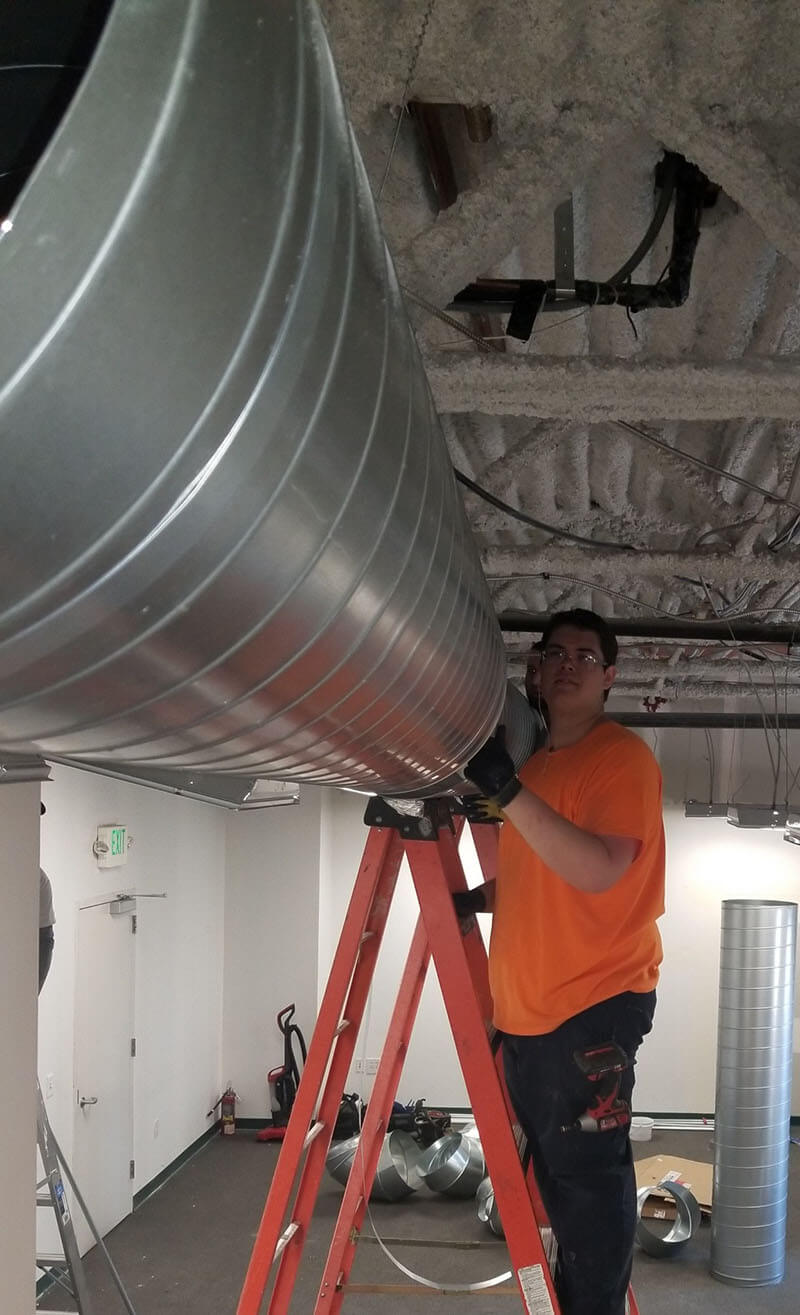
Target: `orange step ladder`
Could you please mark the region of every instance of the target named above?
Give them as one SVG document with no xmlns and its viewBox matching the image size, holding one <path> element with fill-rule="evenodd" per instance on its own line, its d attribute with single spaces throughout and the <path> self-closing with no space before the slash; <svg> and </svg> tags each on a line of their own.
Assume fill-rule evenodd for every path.
<svg viewBox="0 0 800 1315">
<path fill-rule="evenodd" d="M 462 936 L 450 893 L 468 888 L 456 846 L 464 819 L 454 816 L 449 799 L 429 800 L 421 817 L 404 816 L 378 797 L 368 804 L 365 820 L 370 829 L 289 1122 L 257 1234 L 236 1315 L 287 1315 L 346 1079 L 351 1063 L 402 859 L 407 856 L 420 911 L 360 1135 L 360 1151 L 353 1161 L 312 1315 L 333 1315 L 342 1307 L 372 1184 L 399 1081 L 429 961 L 433 958 L 492 1185 L 525 1315 L 558 1315 L 559 1309 L 539 1230 L 546 1219 L 531 1171 L 523 1169 L 506 1092 L 490 1042 L 491 1009 L 486 952 L 477 930 Z M 485 880 L 495 876 L 497 826 L 480 824 L 471 828 Z M 261 1307 L 273 1269 L 275 1274 L 266 1307 Z M 631 1292 L 627 1306 L 632 1315 L 639 1315 Z"/>
</svg>

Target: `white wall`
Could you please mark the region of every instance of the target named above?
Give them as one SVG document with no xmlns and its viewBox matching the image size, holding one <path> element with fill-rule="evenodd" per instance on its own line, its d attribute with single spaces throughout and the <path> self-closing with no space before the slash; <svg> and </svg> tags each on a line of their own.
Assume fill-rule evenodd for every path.
<svg viewBox="0 0 800 1315">
<path fill-rule="evenodd" d="M 636 1104 L 640 1111 L 702 1113 L 714 1110 L 721 901 L 728 898 L 773 899 L 797 902 L 800 897 L 800 847 L 785 843 L 780 832 L 733 829 L 724 818 L 685 819 L 681 809 L 669 808 L 664 812 L 667 843 L 667 913 L 660 923 L 665 951 L 654 1030 L 643 1046 L 637 1072 Z M 793 1113 L 800 1112 L 800 1033 L 795 1025 Z"/>
<path fill-rule="evenodd" d="M 331 789 L 324 798 L 323 860 L 320 878 L 320 908 L 319 969 L 320 997 L 324 987 L 368 833 L 363 821 L 366 798 L 357 794 Z M 428 1104 L 459 1108 L 468 1106 L 467 1095 L 434 968 L 430 967 L 422 995 L 418 1014 L 398 1089 L 398 1097 L 404 1104 L 423 1097 Z M 417 900 L 407 863 L 403 861 L 356 1052 L 356 1058 L 379 1057 L 418 914 Z M 466 843 L 462 857 L 470 884 L 477 884 L 481 879 L 471 841 Z M 373 1079 L 356 1073 L 354 1066 L 349 1073 L 346 1089 L 368 1097 Z"/>
<path fill-rule="evenodd" d="M 35 1103 L 36 1011 L 39 889 L 38 868 L 39 782 L 0 786 L 0 887 L 2 891 L 2 916 L 0 920 L 0 961 L 4 982 L 0 997 L 0 1088 L 4 1094 L 4 1117 L 0 1126 L 0 1156 L 2 1191 L 0 1206 L 0 1268 L 3 1310 L 25 1312 L 33 1310 L 34 1290 L 35 1207 L 34 1203 L 36 1124 Z"/>
<path fill-rule="evenodd" d="M 321 790 L 303 785 L 299 804 L 228 816 L 225 906 L 223 1050 L 223 1078 L 232 1082 L 241 1100 L 236 1112 L 243 1117 L 268 1117 L 267 1071 L 283 1062 L 283 1042 L 274 1020 L 281 1007 L 296 1003 L 295 1021 L 309 1041 L 316 1017 Z"/>
<path fill-rule="evenodd" d="M 39 1074 L 54 1076 L 54 1094 L 48 1102 L 48 1115 L 68 1160 L 72 1156 L 73 1124 L 75 956 L 78 906 L 119 889 L 144 894 L 166 892 L 167 899 L 139 899 L 135 965 L 135 1027 L 138 1049 L 134 1070 L 134 1192 L 148 1182 L 208 1128 L 206 1113 L 221 1092 L 221 1018 L 226 814 L 223 810 L 172 795 L 56 765 L 52 782 L 42 787 L 47 810 L 41 826 L 42 862 L 52 881 L 56 918 L 56 943 L 51 971 L 40 997 Z M 134 841 L 125 867 L 112 871 L 99 870 L 91 850 L 98 824 L 117 821 L 126 824 Z"/>
</svg>

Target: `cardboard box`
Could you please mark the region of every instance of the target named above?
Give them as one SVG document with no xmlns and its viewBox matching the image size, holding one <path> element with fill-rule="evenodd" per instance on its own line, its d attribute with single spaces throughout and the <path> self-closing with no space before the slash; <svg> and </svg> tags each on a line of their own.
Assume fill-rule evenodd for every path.
<svg viewBox="0 0 800 1315">
<path fill-rule="evenodd" d="M 710 1215 L 712 1206 L 713 1176 L 713 1165 L 666 1155 L 637 1160 L 635 1164 L 637 1191 L 645 1186 L 652 1186 L 654 1190 L 643 1205 L 642 1214 L 646 1217 L 653 1218 L 674 1219 L 676 1212 L 674 1203 L 670 1198 L 655 1190 L 657 1184 L 665 1179 L 681 1183 L 693 1193 L 703 1214 Z"/>
</svg>

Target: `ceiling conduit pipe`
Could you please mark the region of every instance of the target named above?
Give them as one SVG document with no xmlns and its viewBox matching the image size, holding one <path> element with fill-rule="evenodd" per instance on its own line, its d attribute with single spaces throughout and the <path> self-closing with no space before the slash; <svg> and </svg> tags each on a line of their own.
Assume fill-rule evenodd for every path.
<svg viewBox="0 0 800 1315">
<path fill-rule="evenodd" d="M 506 687 L 502 641 L 363 168 L 352 137 L 320 20 L 309 0 L 174 0 L 166 6 L 116 2 L 74 99 L 2 227 L 0 277 L 5 313 L 0 322 L 0 438 L 4 476 L 0 493 L 0 748 L 69 758 L 237 773 L 360 787 L 384 793 L 426 791 L 455 772 L 487 738 L 502 715 Z"/>
</svg>

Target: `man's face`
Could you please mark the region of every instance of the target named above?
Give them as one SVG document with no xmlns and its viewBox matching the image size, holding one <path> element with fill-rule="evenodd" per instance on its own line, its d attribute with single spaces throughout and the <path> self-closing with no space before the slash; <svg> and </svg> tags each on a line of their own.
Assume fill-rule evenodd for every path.
<svg viewBox="0 0 800 1315">
<path fill-rule="evenodd" d="M 530 692 L 539 690 L 543 699 L 551 711 L 591 712 L 602 707 L 604 691 L 612 685 L 616 672 L 614 666 L 605 666 L 599 638 L 593 631 L 567 625 L 554 630 L 544 651 L 537 661 L 534 654 L 528 671 L 527 684 Z"/>
</svg>

